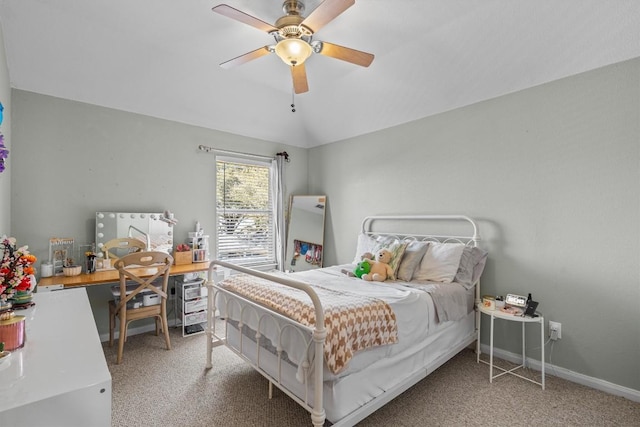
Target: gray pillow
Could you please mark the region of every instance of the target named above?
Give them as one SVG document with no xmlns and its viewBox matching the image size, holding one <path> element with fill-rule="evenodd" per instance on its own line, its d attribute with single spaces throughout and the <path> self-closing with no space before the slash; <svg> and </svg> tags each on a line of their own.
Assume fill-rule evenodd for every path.
<svg viewBox="0 0 640 427">
<path fill-rule="evenodd" d="M 488 252 L 477 247 L 472 247 L 468 246 L 464 248 L 461 258 L 459 268 L 453 281 L 459 283 L 469 290 L 478 280 L 484 269 Z"/>
<path fill-rule="evenodd" d="M 397 279 L 405 281 L 411 281 L 414 272 L 420 263 L 428 248 L 429 242 L 410 241 L 407 246 L 397 272 Z"/>
</svg>

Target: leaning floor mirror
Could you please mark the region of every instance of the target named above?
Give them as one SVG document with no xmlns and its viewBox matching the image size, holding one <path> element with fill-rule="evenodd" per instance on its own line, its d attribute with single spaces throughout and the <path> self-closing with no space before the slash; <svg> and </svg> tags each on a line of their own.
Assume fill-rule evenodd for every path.
<svg viewBox="0 0 640 427">
<path fill-rule="evenodd" d="M 285 266 L 285 270 L 292 272 L 303 271 L 322 267 L 326 196 L 320 195 L 292 195 L 290 199 Z"/>
</svg>

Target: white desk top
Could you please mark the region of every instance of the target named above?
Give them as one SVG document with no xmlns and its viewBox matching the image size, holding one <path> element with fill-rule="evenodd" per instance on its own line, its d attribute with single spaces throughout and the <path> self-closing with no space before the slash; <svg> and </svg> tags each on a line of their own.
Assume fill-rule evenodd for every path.
<svg viewBox="0 0 640 427">
<path fill-rule="evenodd" d="M 77 288 L 58 292 L 34 293 L 35 306 L 25 310 L 20 310 L 15 313 L 26 316 L 26 339 L 24 348 L 13 351 L 8 360 L 0 363 L 0 420 L 2 412 L 102 383 L 112 381 L 99 338 L 85 288 Z"/>
</svg>

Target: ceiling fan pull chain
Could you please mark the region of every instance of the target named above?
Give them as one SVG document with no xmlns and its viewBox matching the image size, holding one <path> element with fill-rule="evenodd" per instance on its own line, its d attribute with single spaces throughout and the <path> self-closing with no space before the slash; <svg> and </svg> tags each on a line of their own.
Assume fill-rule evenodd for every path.
<svg viewBox="0 0 640 427">
<path fill-rule="evenodd" d="M 293 87 L 292 89 L 292 97 L 291 110 L 294 114 L 296 112 L 295 105 L 295 91 Z"/>
</svg>

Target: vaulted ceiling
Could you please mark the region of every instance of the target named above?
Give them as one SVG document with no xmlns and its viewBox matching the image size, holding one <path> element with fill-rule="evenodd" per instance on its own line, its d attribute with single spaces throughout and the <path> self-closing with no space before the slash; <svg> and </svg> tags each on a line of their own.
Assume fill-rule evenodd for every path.
<svg viewBox="0 0 640 427">
<path fill-rule="evenodd" d="M 314 53 L 305 63 L 310 91 L 293 97 L 290 70 L 274 53 L 231 69 L 220 68 L 219 63 L 274 42 L 269 34 L 211 11 L 220 2 L 203 0 L 0 0 L 0 21 L 3 31 L 11 84 L 14 88 L 166 119 L 265 140 L 306 147 L 329 143 L 390 127 L 628 59 L 640 56 L 640 1 L 627 0 L 360 0 L 316 33 L 313 38 L 375 54 L 374 62 L 367 68 Z M 282 14 L 282 0 L 223 0 L 229 5 L 273 25 Z M 322 0 L 306 0 L 306 17 Z M 291 111 L 292 98 L 296 111 Z"/>
</svg>

